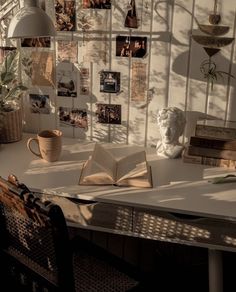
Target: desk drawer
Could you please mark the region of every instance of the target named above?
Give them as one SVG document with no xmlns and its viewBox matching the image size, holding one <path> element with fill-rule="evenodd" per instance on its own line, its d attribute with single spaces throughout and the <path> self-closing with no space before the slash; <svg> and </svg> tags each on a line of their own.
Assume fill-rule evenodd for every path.
<svg viewBox="0 0 236 292">
<path fill-rule="evenodd" d="M 182 215 L 174 213 L 168 213 L 160 211 L 153 211 L 135 208 L 134 213 L 134 227 L 133 232 L 141 237 L 172 242 L 187 243 L 198 246 L 206 246 L 214 248 L 220 248 L 225 249 L 229 248 L 229 250 L 236 249 L 236 224 L 230 221 L 207 218 L 203 218 L 189 215 Z"/>
</svg>

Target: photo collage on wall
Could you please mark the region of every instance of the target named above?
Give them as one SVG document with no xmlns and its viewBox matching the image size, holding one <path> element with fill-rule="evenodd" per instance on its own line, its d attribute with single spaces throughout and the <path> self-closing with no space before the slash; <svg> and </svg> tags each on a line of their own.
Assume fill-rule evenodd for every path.
<svg viewBox="0 0 236 292">
<path fill-rule="evenodd" d="M 86 130 L 87 130 L 88 126 L 87 111 L 82 109 L 77 109 L 73 108 L 73 109 L 66 107 L 59 107 L 59 112 L 60 126 L 65 127 L 71 126 L 77 128 L 82 128 Z"/>
<path fill-rule="evenodd" d="M 100 74 L 100 92 L 115 93 L 119 92 L 120 90 L 120 72 L 104 71 L 103 70 Z"/>
<path fill-rule="evenodd" d="M 75 1 L 71 0 L 56 0 L 55 2 L 55 6 L 56 26 L 56 30 L 59 31 L 75 31 L 76 27 L 76 6 Z"/>
<path fill-rule="evenodd" d="M 89 69 L 84 67 L 82 68 L 80 68 L 80 95 L 89 95 L 90 91 L 89 80 Z"/>
<path fill-rule="evenodd" d="M 116 39 L 116 56 L 124 57 L 141 58 L 145 57 L 145 56 L 147 52 L 147 37 L 139 37 L 121 36 L 117 36 Z"/>
<path fill-rule="evenodd" d="M 59 62 L 69 62 L 73 64 L 78 62 L 78 42 L 76 41 L 62 40 L 58 40 L 57 43 L 57 58 Z"/>
<path fill-rule="evenodd" d="M 51 87 L 55 85 L 55 75 L 54 56 L 52 52 L 40 51 L 34 51 L 31 53 L 32 67 L 32 74 L 31 81 L 33 86 L 47 86 Z"/>
<path fill-rule="evenodd" d="M 0 64 L 2 64 L 6 55 L 11 51 L 14 50 L 16 50 L 16 47 L 0 47 Z"/>
<path fill-rule="evenodd" d="M 107 124 L 115 124 L 120 125 L 122 121 L 122 104 L 112 104 L 112 98 L 109 94 L 109 102 L 106 102 L 108 96 L 101 94 L 101 101 L 95 93 L 91 92 L 94 81 L 100 93 L 116 94 L 117 97 L 121 91 L 121 72 L 109 69 L 102 69 L 99 74 L 99 78 L 95 80 L 89 80 L 94 76 L 94 72 L 90 72 L 93 62 L 97 63 L 102 62 L 107 65 L 109 61 L 107 50 L 109 39 L 106 34 L 102 35 L 98 42 L 91 35 L 91 42 L 89 36 L 86 45 L 86 53 L 80 45 L 79 39 L 73 37 L 73 33 L 67 35 L 67 32 L 74 32 L 77 28 L 76 17 L 77 15 L 76 6 L 80 3 L 84 14 L 89 14 L 91 19 L 91 9 L 106 10 L 111 8 L 112 0 L 83 0 L 79 1 L 75 0 L 54 0 L 56 30 L 60 32 L 66 31 L 65 35 L 61 33 L 56 41 L 56 62 L 54 62 L 55 55 L 52 49 L 47 50 L 39 50 L 38 48 L 51 48 L 52 44 L 52 39 L 47 37 L 29 38 L 25 38 L 21 39 L 21 48 L 37 48 L 36 50 L 31 50 L 29 55 L 31 64 L 28 67 L 31 71 L 29 78 L 32 86 L 56 88 L 55 92 L 59 99 L 58 114 L 61 125 L 82 128 L 86 129 L 88 127 L 87 118 L 87 111 L 76 107 L 73 103 L 66 107 L 66 100 L 59 97 L 77 98 L 79 103 L 87 102 L 89 99 L 78 100 L 86 96 L 95 95 L 97 104 L 97 109 L 95 113 L 98 123 Z M 143 58 L 147 57 L 147 36 L 116 35 L 115 40 L 115 52 L 113 57 Z M 130 65 L 131 75 L 130 93 L 129 98 L 133 101 L 144 101 L 146 92 L 147 64 L 140 62 L 135 62 L 135 58 Z M 30 112 L 33 114 L 50 114 L 51 110 L 50 105 L 50 96 L 42 94 L 29 93 Z M 123 27 L 138 28 L 138 22 L 135 4 L 135 0 L 129 0 L 127 4 L 127 12 L 124 16 L 123 23 Z M 95 17 L 100 13 L 103 15 L 101 11 L 97 11 Z M 83 59 L 80 59 L 80 53 L 83 53 Z M 1 60 L 1 50 L 0 52 L 0 62 Z M 102 41 L 103 36 L 105 41 Z"/>
<path fill-rule="evenodd" d="M 111 0 L 82 0 L 83 2 L 83 7 L 84 9 L 88 8 L 95 9 L 111 9 Z"/>
<path fill-rule="evenodd" d="M 74 72 L 67 70 L 57 70 L 57 94 L 58 96 L 73 97 L 77 97 L 77 92 L 76 79 L 75 72 Z"/>
<path fill-rule="evenodd" d="M 105 124 L 121 124 L 121 105 L 117 104 L 96 104 L 97 108 L 96 112 L 97 122 Z"/>
<path fill-rule="evenodd" d="M 21 47 L 44 47 L 49 48 L 51 44 L 51 42 L 50 37 L 39 37 L 37 38 L 22 38 L 21 41 Z"/>
<path fill-rule="evenodd" d="M 131 91 L 131 100 L 134 101 L 145 101 L 145 94 L 147 89 L 146 88 L 147 84 L 146 79 L 147 78 L 146 69 L 147 65 L 145 63 L 137 62 L 133 62 L 132 67 L 132 72 Z"/>
<path fill-rule="evenodd" d="M 42 114 L 50 114 L 49 96 L 49 95 L 31 94 L 29 94 L 30 109 L 31 113 Z"/>
</svg>

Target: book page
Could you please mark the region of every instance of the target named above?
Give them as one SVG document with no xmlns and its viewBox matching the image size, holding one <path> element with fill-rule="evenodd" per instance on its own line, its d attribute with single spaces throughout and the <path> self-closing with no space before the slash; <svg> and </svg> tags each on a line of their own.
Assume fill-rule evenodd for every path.
<svg viewBox="0 0 236 292">
<path fill-rule="evenodd" d="M 126 179 L 124 178 L 139 177 L 145 175 L 147 172 L 146 151 L 141 151 L 125 157 L 121 159 L 117 162 L 117 173 L 116 178 L 117 176 L 117 182 L 121 182 L 119 181 Z"/>
<path fill-rule="evenodd" d="M 89 185 L 100 184 L 104 185 L 105 184 L 113 184 L 114 182 L 113 178 L 95 161 L 90 157 L 83 166 L 82 170 L 81 171 L 81 175 L 79 180 L 79 184 L 84 184 Z"/>
<path fill-rule="evenodd" d="M 151 167 L 149 166 L 147 166 L 147 172 L 144 174 L 140 176 L 127 177 L 123 179 L 118 182 L 117 181 L 117 186 L 126 186 L 141 187 L 143 188 L 148 187 L 152 187 L 152 178 Z"/>
<path fill-rule="evenodd" d="M 100 144 L 96 143 L 95 146 L 92 156 L 92 160 L 96 162 L 104 171 L 112 177 L 115 178 L 116 172 L 116 161 L 113 155 L 102 146 Z"/>
</svg>

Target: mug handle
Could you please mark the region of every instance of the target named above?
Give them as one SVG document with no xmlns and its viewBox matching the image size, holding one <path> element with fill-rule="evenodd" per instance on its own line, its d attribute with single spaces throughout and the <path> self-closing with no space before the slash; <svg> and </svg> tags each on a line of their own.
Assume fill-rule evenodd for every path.
<svg viewBox="0 0 236 292">
<path fill-rule="evenodd" d="M 27 142 L 27 148 L 35 155 L 41 158 L 42 158 L 42 157 L 40 153 L 37 153 L 33 150 L 32 150 L 31 146 L 31 142 L 34 141 L 37 143 L 38 147 L 39 150 L 39 142 L 37 138 L 29 138 Z"/>
</svg>

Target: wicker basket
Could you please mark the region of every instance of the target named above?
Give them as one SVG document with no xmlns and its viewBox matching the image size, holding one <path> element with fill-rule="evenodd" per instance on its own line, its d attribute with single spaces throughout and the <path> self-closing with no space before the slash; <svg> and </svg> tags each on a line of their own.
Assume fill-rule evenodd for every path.
<svg viewBox="0 0 236 292">
<path fill-rule="evenodd" d="M 19 108 L 9 112 L 1 112 L 0 115 L 0 143 L 7 143 L 14 142 L 18 141 L 22 139 L 22 110 L 23 109 Z"/>
</svg>

